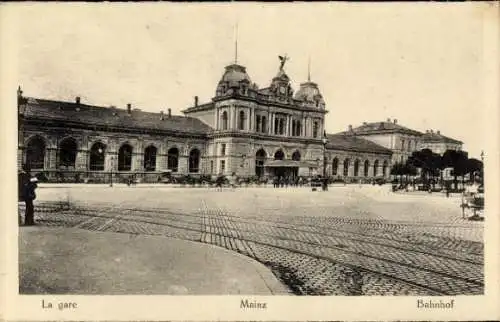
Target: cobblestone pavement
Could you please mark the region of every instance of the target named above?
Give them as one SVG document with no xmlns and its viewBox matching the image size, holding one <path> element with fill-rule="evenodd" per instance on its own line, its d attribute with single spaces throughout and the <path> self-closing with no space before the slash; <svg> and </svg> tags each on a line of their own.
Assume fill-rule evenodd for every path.
<svg viewBox="0 0 500 322">
<path fill-rule="evenodd" d="M 139 234 L 160 235 L 211 244 L 241 253 L 266 264 L 293 294 L 328 295 L 433 295 L 484 294 L 482 223 L 462 219 L 458 198 L 445 198 L 440 195 L 424 196 L 398 195 L 389 193 L 384 187 L 332 187 L 329 192 L 313 192 L 306 188 L 282 190 L 249 188 L 217 192 L 203 188 L 183 189 L 113 189 L 89 190 L 40 189 L 36 217 L 40 225 L 77 227 L 83 229 Z"/>
</svg>

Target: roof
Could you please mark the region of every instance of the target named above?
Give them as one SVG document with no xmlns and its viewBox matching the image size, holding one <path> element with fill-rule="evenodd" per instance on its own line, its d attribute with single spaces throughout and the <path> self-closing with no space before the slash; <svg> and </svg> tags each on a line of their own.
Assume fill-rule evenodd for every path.
<svg viewBox="0 0 500 322">
<path fill-rule="evenodd" d="M 352 131 L 346 132 L 341 132 L 347 134 L 350 132 L 356 134 L 367 134 L 392 133 L 396 132 L 420 136 L 422 133 L 418 131 L 405 127 L 394 122 L 373 122 L 369 123 L 365 123 L 358 127 L 352 129 Z"/>
<path fill-rule="evenodd" d="M 162 121 L 161 113 L 144 112 L 133 108 L 129 114 L 126 109 L 120 109 L 113 107 L 106 107 L 89 105 L 73 102 L 69 102 L 49 100 L 33 98 L 26 98 L 27 103 L 23 108 L 23 113 L 26 118 L 32 118 L 47 119 L 57 121 L 61 121 L 74 122 L 91 125 L 99 125 L 112 127 L 155 130 L 171 131 L 195 134 L 205 134 L 213 130 L 210 126 L 195 118 L 183 116 L 173 116 L 169 117 L 165 114 Z"/>
<path fill-rule="evenodd" d="M 232 83 L 237 83 L 241 81 L 246 81 L 250 83 L 250 78 L 246 71 L 246 69 L 244 66 L 237 64 L 232 64 L 225 67 L 225 71 L 220 81 Z"/>
<path fill-rule="evenodd" d="M 308 81 L 309 82 L 301 83 L 299 89 L 295 94 L 294 98 L 298 100 L 303 100 L 311 102 L 313 102 L 317 100 L 322 100 L 322 96 L 321 95 L 318 87 L 316 83 Z"/>
<path fill-rule="evenodd" d="M 386 148 L 371 141 L 356 136 L 341 134 L 327 134 L 328 143 L 326 147 L 327 149 L 348 151 L 365 152 L 373 153 L 392 154 L 391 150 Z"/>
<path fill-rule="evenodd" d="M 443 135 L 438 131 L 439 132 L 428 132 L 422 135 L 422 138 L 424 142 L 429 143 L 433 142 L 440 143 L 447 143 L 462 144 L 463 142 L 451 138 Z"/>
</svg>

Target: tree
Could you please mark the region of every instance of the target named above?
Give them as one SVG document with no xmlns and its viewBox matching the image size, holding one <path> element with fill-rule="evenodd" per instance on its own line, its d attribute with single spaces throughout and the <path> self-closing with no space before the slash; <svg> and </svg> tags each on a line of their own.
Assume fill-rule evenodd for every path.
<svg viewBox="0 0 500 322">
<path fill-rule="evenodd" d="M 471 177 L 471 178 L 475 178 L 476 175 L 478 175 L 482 176 L 483 164 L 483 162 L 479 160 L 474 158 L 471 158 L 467 160 L 467 173 L 469 173 Z"/>
<path fill-rule="evenodd" d="M 432 178 L 432 184 L 435 185 L 435 176 L 439 175 L 442 165 L 440 156 L 429 149 L 424 149 L 422 150 L 413 152 L 411 156 L 408 159 L 407 163 L 413 167 L 421 169 L 421 178 L 423 182 L 426 190 Z"/>
<path fill-rule="evenodd" d="M 398 162 L 393 165 L 391 169 L 390 174 L 397 177 L 398 176 L 400 176 L 400 181 L 398 182 L 402 183 L 402 178 L 401 178 L 404 173 L 404 166 L 403 164 Z"/>
<path fill-rule="evenodd" d="M 441 159 L 442 165 L 445 167 L 449 167 L 453 168 L 454 184 L 456 191 L 458 188 L 458 182 L 457 177 L 462 175 L 462 182 L 463 180 L 463 176 L 467 173 L 468 161 L 467 153 L 463 151 L 447 150 L 443 155 Z"/>
</svg>

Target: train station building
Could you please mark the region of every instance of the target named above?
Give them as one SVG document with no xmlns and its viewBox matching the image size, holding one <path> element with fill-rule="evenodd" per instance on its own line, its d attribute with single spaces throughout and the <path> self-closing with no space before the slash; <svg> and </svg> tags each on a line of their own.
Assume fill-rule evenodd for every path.
<svg viewBox="0 0 500 322">
<path fill-rule="evenodd" d="M 214 97 L 208 102 L 199 102 L 196 95 L 192 105 L 185 108 L 182 115 L 172 115 L 170 110 L 154 113 L 135 108 L 130 104 L 123 108 L 89 105 L 77 98 L 71 102 L 26 96 L 18 89 L 18 166 L 26 165 L 34 173 L 43 172 L 50 177 L 55 173 L 78 173 L 80 177 L 100 179 L 112 172 L 119 176 L 135 175 L 154 182 L 162 172 L 168 171 L 175 175 L 198 175 L 236 174 L 243 177 L 305 176 L 320 174 L 348 179 L 389 177 L 390 165 L 425 143 L 425 134 L 408 129 L 403 133 L 405 148 L 401 149 L 401 138 L 398 145 L 386 137 L 402 132 L 395 122 L 364 123 L 361 127 L 334 134 L 327 134 L 325 130 L 325 116 L 328 112 L 319 85 L 307 78 L 295 92 L 282 62 L 266 87 L 261 88 L 253 82 L 244 66 L 234 63 L 224 67 L 220 81 L 215 86 Z M 462 142 L 454 140 L 458 146 Z"/>
</svg>

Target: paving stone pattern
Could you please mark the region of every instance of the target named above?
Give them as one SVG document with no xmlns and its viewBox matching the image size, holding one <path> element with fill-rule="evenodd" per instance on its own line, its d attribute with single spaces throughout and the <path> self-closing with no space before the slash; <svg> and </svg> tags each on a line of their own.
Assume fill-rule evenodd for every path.
<svg viewBox="0 0 500 322">
<path fill-rule="evenodd" d="M 258 204 L 235 203 L 227 196 L 216 198 L 201 198 L 187 206 L 159 207 L 150 206 L 132 207 L 126 205 L 94 204 L 74 204 L 70 206 L 55 202 L 38 202 L 36 210 L 36 219 L 40 225 L 76 227 L 91 230 L 167 236 L 215 245 L 246 255 L 268 266 L 279 279 L 289 287 L 291 293 L 302 295 L 466 295 L 484 294 L 483 256 L 482 227 L 459 219 L 446 222 L 392 220 L 370 215 L 336 215 L 336 210 L 318 202 L 316 207 L 303 207 L 292 215 L 282 212 L 293 205 L 285 197 L 273 207 L 265 206 L 265 201 Z"/>
</svg>

